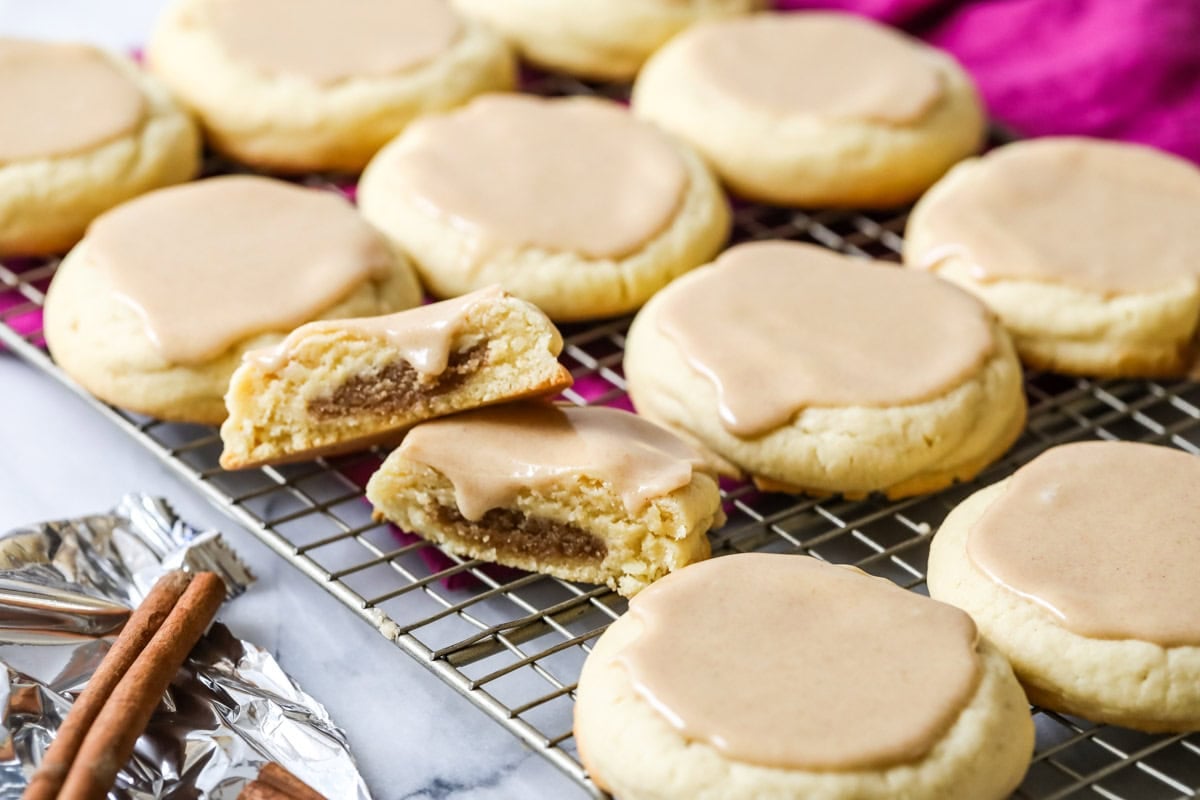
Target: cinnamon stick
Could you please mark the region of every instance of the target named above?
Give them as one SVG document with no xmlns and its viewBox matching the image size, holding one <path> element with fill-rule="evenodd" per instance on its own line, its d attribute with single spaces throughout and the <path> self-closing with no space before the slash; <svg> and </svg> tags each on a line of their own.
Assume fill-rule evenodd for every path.
<svg viewBox="0 0 1200 800">
<path fill-rule="evenodd" d="M 239 794 L 237 800 L 325 800 L 325 798 L 279 764 L 274 762 L 265 764 L 256 779 L 248 783 Z"/>
<path fill-rule="evenodd" d="M 238 796 L 236 800 L 294 800 L 294 798 L 283 791 L 256 779 L 246 784 Z"/>
<path fill-rule="evenodd" d="M 258 780 L 287 793 L 298 800 L 326 800 L 323 796 L 314 790 L 281 765 L 274 762 L 268 762 L 260 771 Z"/>
<path fill-rule="evenodd" d="M 212 573 L 199 573 L 193 578 L 164 622 L 120 680 L 97 715 L 69 769 L 59 796 L 60 800 L 102 800 L 113 785 L 118 771 L 132 755 L 134 746 L 180 666 L 212 621 L 225 596 L 226 588 L 220 578 Z"/>
<path fill-rule="evenodd" d="M 52 800 L 57 797 L 73 761 L 89 729 L 116 686 L 162 625 L 191 581 L 191 574 L 176 570 L 162 576 L 130 617 L 84 689 L 75 701 L 22 796 L 23 800 Z"/>
</svg>

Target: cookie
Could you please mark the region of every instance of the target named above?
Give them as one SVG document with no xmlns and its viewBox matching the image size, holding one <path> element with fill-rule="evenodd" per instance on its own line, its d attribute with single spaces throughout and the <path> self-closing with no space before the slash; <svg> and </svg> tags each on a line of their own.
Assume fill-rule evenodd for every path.
<svg viewBox="0 0 1200 800">
<path fill-rule="evenodd" d="M 627 412 L 601 407 L 582 408 L 527 402 L 463 413 L 415 426 L 370 480 L 366 490 L 376 514 L 457 554 L 572 580 L 606 585 L 629 597 L 666 573 L 710 556 L 707 530 L 724 522 L 716 478 L 703 467 L 699 452 L 668 432 Z"/>
<path fill-rule="evenodd" d="M 895 497 L 929 492 L 971 477 L 1001 455 L 1019 435 L 1026 413 L 1021 370 L 1008 337 L 981 302 L 946 281 L 890 266 L 851 259 L 812 245 L 784 242 L 758 242 L 731 247 L 714 263 L 685 276 L 654 297 L 636 317 L 628 334 L 624 365 L 629 394 L 640 413 L 701 443 L 732 474 L 748 474 L 764 489 L 861 496 L 876 491 Z"/>
<path fill-rule="evenodd" d="M 140 71 L 129 59 L 82 44 L 63 44 L 0 38 L 0 107 L 5 109 L 0 120 L 0 255 L 39 255 L 63 252 L 80 239 L 89 223 L 100 213 L 145 191 L 190 179 L 199 167 L 199 136 L 194 124 L 157 81 Z"/>
<path fill-rule="evenodd" d="M 510 90 L 515 84 L 515 61 L 503 39 L 483 26 L 457 16 L 444 0 L 175 0 L 158 22 L 147 51 L 150 66 L 202 120 L 211 147 L 236 160 L 263 169 L 282 172 L 333 170 L 359 171 L 379 148 L 421 114 L 452 108 L 483 92 Z"/>
<path fill-rule="evenodd" d="M 612 102 L 590 98 L 547 99 L 518 95 L 496 95 L 476 100 L 463 109 L 417 122 L 387 147 L 370 164 L 359 187 L 361 212 L 413 259 L 428 289 L 438 297 L 453 297 L 494 283 L 539 306 L 553 319 L 563 321 L 599 318 L 632 311 L 676 276 L 708 260 L 725 243 L 730 223 L 726 199 L 699 157 Z"/>
<path fill-rule="evenodd" d="M 949 56 L 895 30 L 855 16 L 827 13 L 762 14 L 698 25 L 675 37 L 649 60 L 635 82 L 632 103 L 636 114 L 663 127 L 700 151 L 734 193 L 750 200 L 781 205 L 877 208 L 897 206 L 914 200 L 953 164 L 976 151 L 984 138 L 985 115 L 977 93 L 967 73 Z"/>
<path fill-rule="evenodd" d="M 391 313 L 420 303 L 421 291 L 412 269 L 339 195 L 260 177 L 228 176 L 157 190 L 105 213 L 92 224 L 86 236 L 63 260 L 49 288 L 45 306 L 45 334 L 51 354 L 62 369 L 85 388 L 108 403 L 166 420 L 218 424 L 225 418 L 224 393 L 245 351 L 274 344 L 299 325 L 310 320 Z"/>
<path fill-rule="evenodd" d="M 512 42 L 527 61 L 546 69 L 593 79 L 623 81 L 631 80 L 648 57 L 678 32 L 699 21 L 743 14 L 763 7 L 763 0 L 548 0 L 454 0 L 456 8 L 463 14 L 495 28 Z"/>
<path fill-rule="evenodd" d="M 1143 146 L 1066 137 L 1033 140 L 1006 145 L 956 167 L 917 204 L 908 221 L 904 252 L 905 265 L 935 272 L 983 298 L 1010 331 L 1023 361 L 1036 368 L 1100 377 L 1181 376 L 1193 365 L 1200 304 L 1200 169 L 1181 159 Z"/>
<path fill-rule="evenodd" d="M 974 493 L 951 512 L 932 541 L 928 566 L 930 595 L 964 609 L 1010 661 L 1033 703 L 1089 719 L 1153 732 L 1200 730 L 1200 521 L 1196 490 L 1200 482 L 1200 458 L 1170 448 L 1130 442 L 1083 442 L 1051 448 L 1005 480 Z"/>
<path fill-rule="evenodd" d="M 460 411 L 531 396 L 554 394 L 571 385 L 570 373 L 556 361 L 563 344 L 559 333 L 540 310 L 493 287 L 458 298 L 380 317 L 320 321 L 303 325 L 274 347 L 247 353 L 231 380 L 225 399 L 229 414 L 221 430 L 224 447 L 220 464 L 228 470 L 347 452 L 394 438 L 416 422 Z"/>
<path fill-rule="evenodd" d="M 595 783 L 624 800 L 794 798 L 832 800 L 967 798 L 993 800 L 1007 797 L 1020 781 L 1033 751 L 1033 726 L 1025 698 L 1006 660 L 985 640 L 965 613 L 849 567 L 830 565 L 805 556 L 740 553 L 695 565 L 662 579 L 632 600 L 628 611 L 602 634 L 584 665 L 577 689 L 574 732 L 581 759 Z"/>
</svg>

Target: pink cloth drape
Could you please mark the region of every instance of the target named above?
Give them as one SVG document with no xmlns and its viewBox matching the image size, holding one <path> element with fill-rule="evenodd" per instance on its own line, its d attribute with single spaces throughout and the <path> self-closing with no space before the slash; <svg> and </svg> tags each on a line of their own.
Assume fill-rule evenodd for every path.
<svg viewBox="0 0 1200 800">
<path fill-rule="evenodd" d="M 1200 0 L 778 0 L 777 7 L 786 10 L 838 10 L 861 14 L 900 27 L 953 54 L 971 72 L 980 87 L 992 116 L 1024 136 L 1077 134 L 1145 143 L 1200 162 Z"/>
</svg>

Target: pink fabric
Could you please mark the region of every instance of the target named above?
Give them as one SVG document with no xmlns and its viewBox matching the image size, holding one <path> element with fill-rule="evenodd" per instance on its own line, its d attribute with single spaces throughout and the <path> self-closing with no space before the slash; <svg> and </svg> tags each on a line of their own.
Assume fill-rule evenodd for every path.
<svg viewBox="0 0 1200 800">
<path fill-rule="evenodd" d="M 9 314 L 5 313 L 21 306 L 27 306 L 30 302 L 23 294 L 15 289 L 0 288 L 0 320 L 23 336 L 41 332 L 42 326 L 42 314 L 40 308 L 33 308 Z M 9 259 L 4 262 L 5 267 L 19 274 L 25 270 L 40 266 L 43 262 L 38 259 Z M 49 281 L 39 281 L 34 283 L 41 291 L 45 291 Z M 42 339 L 39 335 L 32 340 L 34 344 L 41 345 Z M 5 349 L 0 344 L 0 353 Z"/>
<path fill-rule="evenodd" d="M 9 316 L 4 316 L 4 312 L 22 305 L 27 301 L 19 292 L 12 290 L 0 293 L 0 319 L 3 319 L 4 323 L 13 328 L 18 334 L 26 335 L 41 329 L 41 312 L 37 309 L 22 311 Z M 0 350 L 4 349 L 0 345 Z"/>
<path fill-rule="evenodd" d="M 1200 0 L 777 0 L 782 10 L 835 9 L 861 14 L 902 27 L 953 54 L 975 76 L 992 116 L 1024 136 L 1078 134 L 1144 143 L 1200 162 Z"/>
<path fill-rule="evenodd" d="M 891 25 L 906 26 L 913 24 L 921 18 L 934 12 L 955 5 L 955 0 L 777 0 L 776 5 L 780 10 L 822 10 L 845 11 L 866 16 Z"/>
</svg>

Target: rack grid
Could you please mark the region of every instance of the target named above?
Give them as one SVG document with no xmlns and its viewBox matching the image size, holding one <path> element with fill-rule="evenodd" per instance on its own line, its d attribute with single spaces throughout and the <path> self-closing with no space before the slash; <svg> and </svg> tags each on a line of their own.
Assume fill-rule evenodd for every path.
<svg viewBox="0 0 1200 800">
<path fill-rule="evenodd" d="M 411 656 L 577 782 L 590 796 L 603 797 L 579 763 L 571 733 L 573 693 L 583 660 L 604 628 L 626 608 L 625 601 L 608 590 L 495 567 L 442 552 L 435 546 L 372 520 L 361 486 L 384 455 L 378 451 L 231 474 L 219 468 L 220 439 L 214 428 L 162 422 L 101 404 L 65 376 L 44 351 L 39 313 L 56 259 L 0 262 L 0 343 L 82 397 L 220 508 Z M 1200 456 L 1200 383 L 1156 380 L 1091 380 L 1030 371 L 1025 378 L 1030 411 L 1025 431 L 1008 455 L 971 482 L 931 495 L 892 502 L 876 496 L 856 501 L 761 493 L 748 484 L 726 484 L 722 492 L 729 522 L 712 535 L 714 554 L 753 551 L 808 554 L 832 562 L 851 564 L 922 593 L 930 538 L 948 511 L 967 494 L 1006 475 L 1051 445 L 1083 439 L 1125 439 L 1167 444 Z M 1038 746 L 1032 767 L 1014 797 L 1033 800 L 1085 797 L 1115 800 L 1166 800 L 1200 795 L 1200 734 L 1147 735 L 1035 708 Z M 905 213 L 810 212 L 753 205 L 736 206 L 734 241 L 780 238 L 815 243 L 854 256 L 898 261 Z M 621 362 L 629 317 L 597 324 L 566 327 L 563 360 L 577 381 L 563 398 L 578 404 L 627 405 Z M 586 84 L 559 76 L 531 77 L 525 88 L 541 94 L 599 94 L 623 100 L 627 87 Z M 316 176 L 305 183 L 344 189 L 336 180 Z"/>
</svg>

